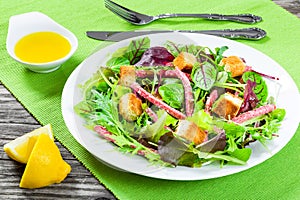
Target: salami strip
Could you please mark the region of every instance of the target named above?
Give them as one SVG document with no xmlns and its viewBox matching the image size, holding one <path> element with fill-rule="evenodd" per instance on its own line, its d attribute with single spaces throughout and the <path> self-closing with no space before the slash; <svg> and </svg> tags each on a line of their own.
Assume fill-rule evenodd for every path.
<svg viewBox="0 0 300 200">
<path fill-rule="evenodd" d="M 184 88 L 185 100 L 185 107 L 186 115 L 191 117 L 194 111 L 194 100 L 193 96 L 192 87 L 191 87 L 189 79 L 186 76 L 178 67 L 176 67 L 175 72 L 177 76 L 182 82 Z"/>
<path fill-rule="evenodd" d="M 174 70 L 161 70 L 158 72 L 158 76 L 164 78 L 177 78 L 178 76 L 176 75 L 176 71 Z M 149 78 L 154 76 L 154 72 L 151 70 L 136 70 L 136 76 L 140 78 Z M 188 78 L 190 82 L 191 80 L 190 74 L 186 73 L 184 73 L 187 78 Z"/>
<path fill-rule="evenodd" d="M 272 104 L 267 104 L 269 105 L 262 106 L 254 110 L 251 110 L 241 114 L 236 117 L 233 118 L 232 121 L 237 123 L 240 124 L 251 119 L 268 113 L 271 112 L 276 109 L 276 106 Z"/>
<path fill-rule="evenodd" d="M 105 127 L 98 125 L 97 124 L 94 128 L 94 129 L 100 136 L 109 141 L 113 143 L 115 143 L 115 140 L 110 137 L 112 134 L 112 133 L 108 131 Z"/>
<path fill-rule="evenodd" d="M 210 94 L 208 98 L 207 99 L 205 106 L 205 112 L 209 114 L 210 114 L 211 108 L 213 104 L 216 100 L 218 98 L 218 94 L 217 90 L 213 90 Z"/>
</svg>

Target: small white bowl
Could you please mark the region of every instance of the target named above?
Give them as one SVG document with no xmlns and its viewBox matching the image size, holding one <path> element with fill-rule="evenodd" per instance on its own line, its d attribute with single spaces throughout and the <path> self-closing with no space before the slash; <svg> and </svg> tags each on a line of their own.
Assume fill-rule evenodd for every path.
<svg viewBox="0 0 300 200">
<path fill-rule="evenodd" d="M 75 35 L 64 27 L 59 24 L 46 15 L 42 13 L 38 12 L 30 12 L 10 17 L 9 22 L 8 32 L 6 42 L 6 47 L 9 54 L 12 58 L 19 62 L 23 64 L 32 71 L 40 73 L 46 73 L 51 72 L 59 68 L 61 64 L 68 60 L 72 56 L 76 50 L 78 46 L 78 41 Z M 60 59 L 54 61 L 43 63 L 33 63 L 25 62 L 19 59 L 15 54 L 14 48 L 17 42 L 23 37 L 34 32 L 54 32 L 59 34 L 65 37 L 69 41 L 71 45 L 71 49 L 69 53 L 64 57 Z"/>
</svg>

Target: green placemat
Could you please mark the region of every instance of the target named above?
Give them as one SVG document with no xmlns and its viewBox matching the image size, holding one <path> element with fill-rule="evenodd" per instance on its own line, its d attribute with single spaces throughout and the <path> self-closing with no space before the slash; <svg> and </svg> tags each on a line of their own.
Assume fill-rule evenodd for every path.
<svg viewBox="0 0 300 200">
<path fill-rule="evenodd" d="M 265 162 L 244 172 L 220 178 L 200 181 L 171 181 L 154 179 L 118 171 L 110 168 L 98 161 L 76 142 L 68 131 L 62 118 L 60 106 L 62 89 L 69 75 L 101 42 L 90 39 L 85 36 L 86 30 L 121 30 L 150 29 L 185 29 L 189 30 L 204 29 L 244 28 L 250 25 L 227 22 L 212 22 L 196 19 L 169 19 L 153 23 L 145 27 L 135 26 L 129 24 L 114 15 L 105 8 L 103 1 L 85 0 L 62 1 L 58 0 L 30 0 L 6 1 L 0 0 L 0 42 L 0 80 L 43 126 L 48 123 L 52 123 L 56 138 L 78 158 L 90 171 L 102 183 L 118 198 L 123 199 L 279 199 L 295 199 L 300 197 L 300 132 L 299 128 L 291 141 L 277 154 Z M 137 1 L 119 0 L 118 2 L 131 8 L 145 13 L 156 14 L 169 12 L 196 13 L 222 13 L 226 14 L 239 13 L 251 13 L 262 16 L 264 21 L 254 26 L 266 29 L 268 37 L 260 41 L 239 41 L 257 49 L 270 56 L 288 71 L 299 87 L 300 81 L 298 69 L 300 65 L 300 23 L 299 19 L 268 0 L 210 0 L 177 1 L 169 0 L 141 0 Z M 31 11 L 39 11 L 49 16 L 70 30 L 78 37 L 79 45 L 78 49 L 74 56 L 57 71 L 47 74 L 39 74 L 31 72 L 10 58 L 6 51 L 5 45 L 9 16 Z"/>
</svg>

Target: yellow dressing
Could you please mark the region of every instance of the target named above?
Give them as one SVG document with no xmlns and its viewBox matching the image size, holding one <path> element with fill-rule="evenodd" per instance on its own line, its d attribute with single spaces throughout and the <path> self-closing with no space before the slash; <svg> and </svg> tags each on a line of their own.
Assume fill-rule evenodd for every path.
<svg viewBox="0 0 300 200">
<path fill-rule="evenodd" d="M 25 36 L 18 41 L 16 45 L 14 50 L 17 57 L 23 61 L 33 63 L 44 63 L 54 61 L 64 57 L 70 52 L 71 48 L 71 44 L 66 38 L 59 34 L 54 32 L 36 32 Z"/>
</svg>

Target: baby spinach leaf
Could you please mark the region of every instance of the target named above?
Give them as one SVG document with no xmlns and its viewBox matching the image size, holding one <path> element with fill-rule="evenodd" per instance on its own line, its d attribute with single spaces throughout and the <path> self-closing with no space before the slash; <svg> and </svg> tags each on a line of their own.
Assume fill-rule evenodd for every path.
<svg viewBox="0 0 300 200">
<path fill-rule="evenodd" d="M 260 75 L 254 72 L 248 71 L 243 74 L 242 78 L 245 83 L 249 80 L 256 83 L 256 86 L 254 87 L 253 88 L 254 93 L 256 94 L 257 98 L 258 99 L 260 103 L 265 103 L 268 97 L 268 90 L 266 82 L 263 79 Z"/>
<path fill-rule="evenodd" d="M 206 62 L 202 63 L 196 63 L 193 69 L 192 75 L 192 79 L 195 85 L 200 88 L 207 91 L 211 89 L 215 82 L 217 77 L 217 70 L 215 66 L 209 62 Z"/>
<path fill-rule="evenodd" d="M 169 105 L 174 108 L 179 109 L 182 107 L 182 104 L 184 100 L 184 90 L 182 84 L 172 83 L 174 84 L 166 84 L 164 85 L 159 87 L 158 91 L 163 100 L 164 101 Z"/>
</svg>

